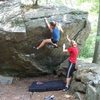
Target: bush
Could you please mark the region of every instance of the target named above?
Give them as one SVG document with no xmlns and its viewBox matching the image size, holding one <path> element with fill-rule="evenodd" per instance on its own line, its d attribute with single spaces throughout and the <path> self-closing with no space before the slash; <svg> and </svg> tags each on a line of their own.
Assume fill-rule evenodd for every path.
<svg viewBox="0 0 100 100">
<path fill-rule="evenodd" d="M 79 57 L 90 58 L 88 57 L 93 57 L 95 44 L 95 38 L 96 34 L 94 33 L 95 34 L 90 34 L 87 40 L 86 41 L 85 45 L 84 46 L 81 50 L 79 56 Z"/>
</svg>

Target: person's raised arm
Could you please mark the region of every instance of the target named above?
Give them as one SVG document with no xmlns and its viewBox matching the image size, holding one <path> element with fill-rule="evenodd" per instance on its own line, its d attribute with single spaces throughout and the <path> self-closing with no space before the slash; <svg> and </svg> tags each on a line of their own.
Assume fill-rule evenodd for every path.
<svg viewBox="0 0 100 100">
<path fill-rule="evenodd" d="M 69 51 L 66 49 L 63 50 L 64 53 Z"/>
<path fill-rule="evenodd" d="M 48 18 L 44 18 L 47 26 L 52 33 L 52 28 L 51 28 L 49 23 L 47 19 Z"/>
<path fill-rule="evenodd" d="M 70 44 L 71 42 L 71 40 L 67 34 L 67 39 Z"/>
<path fill-rule="evenodd" d="M 69 51 L 66 49 L 66 46 L 67 45 L 63 44 L 63 51 L 64 53 Z"/>
<path fill-rule="evenodd" d="M 64 29 L 63 31 L 62 27 L 60 27 L 60 31 L 63 33 L 64 33 Z"/>
<path fill-rule="evenodd" d="M 63 33 L 64 33 L 64 31 L 59 23 L 57 23 L 57 26 L 59 30 Z"/>
</svg>

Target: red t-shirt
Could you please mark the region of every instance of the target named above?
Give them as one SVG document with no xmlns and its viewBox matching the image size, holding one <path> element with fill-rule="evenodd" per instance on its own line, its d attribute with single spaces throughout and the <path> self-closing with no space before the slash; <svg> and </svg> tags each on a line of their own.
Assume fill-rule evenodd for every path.
<svg viewBox="0 0 100 100">
<path fill-rule="evenodd" d="M 69 47 L 68 49 L 69 55 L 70 53 L 69 60 L 70 62 L 75 63 L 76 63 L 78 55 L 78 47 Z"/>
</svg>

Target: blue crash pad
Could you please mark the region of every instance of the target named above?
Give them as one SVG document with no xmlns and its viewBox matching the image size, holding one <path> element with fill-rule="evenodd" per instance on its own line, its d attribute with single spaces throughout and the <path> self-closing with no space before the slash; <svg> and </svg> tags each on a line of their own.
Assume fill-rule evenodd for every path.
<svg viewBox="0 0 100 100">
<path fill-rule="evenodd" d="M 64 81 L 60 80 L 53 80 L 51 81 L 44 81 L 46 82 L 40 81 L 41 82 L 37 81 L 33 82 L 29 88 L 29 91 L 32 92 L 38 92 L 51 91 L 56 91 L 64 89 L 65 85 Z"/>
</svg>

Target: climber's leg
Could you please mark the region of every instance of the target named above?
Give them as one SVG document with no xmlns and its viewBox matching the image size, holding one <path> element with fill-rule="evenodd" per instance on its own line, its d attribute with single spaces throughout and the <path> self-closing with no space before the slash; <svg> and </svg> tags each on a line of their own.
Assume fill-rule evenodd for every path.
<svg viewBox="0 0 100 100">
<path fill-rule="evenodd" d="M 45 45 L 49 43 L 51 43 L 52 45 L 52 43 L 51 39 L 44 39 L 40 44 L 37 48 L 36 46 L 36 49 L 40 49 L 41 48 Z"/>
</svg>

